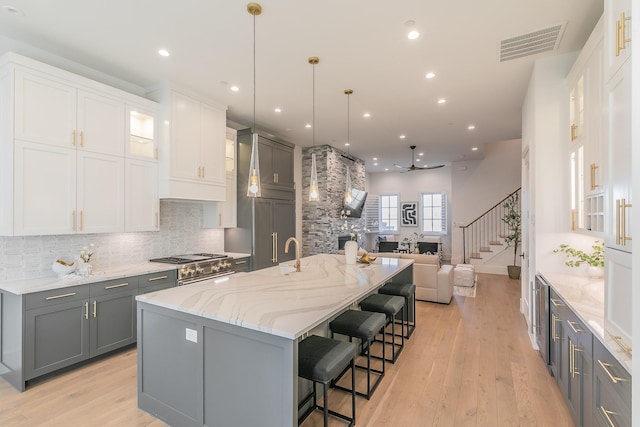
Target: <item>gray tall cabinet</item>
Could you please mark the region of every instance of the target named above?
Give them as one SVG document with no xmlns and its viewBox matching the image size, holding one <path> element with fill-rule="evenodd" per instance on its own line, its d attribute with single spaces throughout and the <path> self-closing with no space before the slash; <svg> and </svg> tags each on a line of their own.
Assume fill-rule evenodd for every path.
<svg viewBox="0 0 640 427">
<path fill-rule="evenodd" d="M 276 138 L 259 133 L 258 147 L 261 187 L 261 198 L 246 197 L 252 144 L 252 134 L 249 128 L 237 132 L 237 171 L 238 177 L 237 228 L 225 229 L 225 250 L 252 254 L 251 270 L 266 268 L 295 258 L 295 249 L 292 245 L 288 254 L 284 254 L 284 246 L 287 239 L 295 236 L 295 186 L 293 176 L 293 159 L 294 145 Z"/>
</svg>

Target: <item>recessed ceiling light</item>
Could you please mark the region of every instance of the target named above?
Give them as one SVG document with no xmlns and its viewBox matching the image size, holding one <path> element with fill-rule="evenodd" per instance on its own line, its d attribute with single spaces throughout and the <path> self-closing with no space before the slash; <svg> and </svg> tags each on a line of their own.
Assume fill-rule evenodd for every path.
<svg viewBox="0 0 640 427">
<path fill-rule="evenodd" d="M 157 51 L 160 56 L 166 57 L 170 56 L 170 54 L 168 50 L 164 49 L 161 49 Z"/>
<path fill-rule="evenodd" d="M 405 139 L 406 137 L 407 136 L 403 134 L 398 137 L 401 139 Z"/>
<path fill-rule="evenodd" d="M 369 113 L 364 113 L 363 116 L 365 118 L 370 118 L 371 114 Z"/>
<path fill-rule="evenodd" d="M 421 152 L 420 151 L 419 156 L 423 156 L 424 154 L 425 153 Z"/>
<path fill-rule="evenodd" d="M 374 156 L 373 161 L 377 161 L 378 159 L 379 158 L 375 157 Z"/>
<path fill-rule="evenodd" d="M 431 79 L 435 77 L 435 73 L 433 72 L 428 72 L 425 77 L 428 79 Z"/>
<path fill-rule="evenodd" d="M 240 90 L 239 87 L 234 85 L 235 86 L 231 86 L 230 90 L 236 92 L 238 92 Z"/>
<path fill-rule="evenodd" d="M 390 169 L 386 168 L 385 167 L 384 171 L 388 171 Z"/>
<path fill-rule="evenodd" d="M 438 104 L 442 104 L 446 103 L 446 99 L 442 98 L 437 100 Z"/>
<path fill-rule="evenodd" d="M 350 147 L 350 143 L 348 142 L 347 141 L 344 145 L 348 147 L 349 145 Z"/>
<path fill-rule="evenodd" d="M 280 113 L 282 112 L 281 108 L 277 107 L 273 110 L 275 111 L 273 112 Z"/>
<path fill-rule="evenodd" d="M 311 128 L 311 124 L 306 124 L 305 127 L 307 128 Z"/>
<path fill-rule="evenodd" d="M 378 166 L 378 163 L 376 162 L 375 161 L 374 166 Z"/>
<path fill-rule="evenodd" d="M 418 158 L 417 160 L 416 158 L 416 162 L 420 162 L 422 160 Z"/>
<path fill-rule="evenodd" d="M 478 149 L 478 147 L 472 147 L 472 151 L 477 151 Z"/>
<path fill-rule="evenodd" d="M 473 130 L 475 129 L 475 125 L 469 125 L 468 128 L 468 130 Z"/>
<path fill-rule="evenodd" d="M 409 32 L 407 36 L 410 40 L 414 40 L 418 38 L 420 35 L 420 34 L 417 30 L 413 30 Z"/>
</svg>

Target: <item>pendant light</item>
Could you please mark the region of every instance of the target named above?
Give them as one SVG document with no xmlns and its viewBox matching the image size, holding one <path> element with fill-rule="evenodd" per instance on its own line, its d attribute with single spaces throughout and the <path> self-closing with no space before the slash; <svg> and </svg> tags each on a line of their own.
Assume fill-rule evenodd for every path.
<svg viewBox="0 0 640 427">
<path fill-rule="evenodd" d="M 256 132 L 256 56 L 255 17 L 261 14 L 263 8 L 257 3 L 249 3 L 247 6 L 247 10 L 253 17 L 253 119 L 251 156 L 249 170 L 249 175 L 247 191 L 247 197 L 261 197 L 260 172 L 259 168 L 258 145 L 258 135 Z"/>
<path fill-rule="evenodd" d="M 316 161 L 316 153 L 312 151 L 312 158 L 309 194 L 309 201 L 319 201 L 319 194 Z M 315 145 L 315 65 L 319 63 L 319 57 L 309 57 L 308 62 L 313 65 L 312 84 L 312 149 Z"/>
<path fill-rule="evenodd" d="M 346 177 L 346 185 L 344 197 L 344 204 L 348 206 L 353 201 L 352 192 L 351 178 L 350 173 L 350 168 L 347 164 Z M 347 143 L 345 144 L 347 147 L 347 154 L 349 154 L 350 148 L 350 100 L 350 96 L 354 91 L 350 89 L 345 89 L 344 93 L 347 95 Z"/>
</svg>

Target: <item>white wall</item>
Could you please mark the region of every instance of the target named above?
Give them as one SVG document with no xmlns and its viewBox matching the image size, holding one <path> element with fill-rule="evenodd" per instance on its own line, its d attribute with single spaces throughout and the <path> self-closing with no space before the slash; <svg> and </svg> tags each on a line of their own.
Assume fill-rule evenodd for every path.
<svg viewBox="0 0 640 427">
<path fill-rule="evenodd" d="M 417 171 L 409 173 L 389 172 L 367 174 L 367 189 L 369 193 L 378 195 L 385 194 L 398 194 L 400 202 L 419 202 L 421 193 L 426 192 L 442 192 L 446 193 L 448 201 L 448 211 L 451 212 L 452 200 L 452 191 L 451 166 L 442 167 L 444 168 L 422 171 Z M 451 216 L 449 216 L 449 222 L 447 226 L 449 231 L 448 235 L 442 236 L 443 248 L 443 258 L 449 260 L 451 252 Z M 421 232 L 420 227 L 401 227 L 398 238 L 400 240 L 414 232 Z"/>
<path fill-rule="evenodd" d="M 453 162 L 451 175 L 453 228 L 452 233 L 452 264 L 463 262 L 463 244 L 462 231 L 459 226 L 467 225 L 473 221 L 508 195 L 521 186 L 521 139 L 515 139 L 490 143 L 485 145 L 484 151 L 485 155 L 484 159 L 480 160 Z"/>
</svg>

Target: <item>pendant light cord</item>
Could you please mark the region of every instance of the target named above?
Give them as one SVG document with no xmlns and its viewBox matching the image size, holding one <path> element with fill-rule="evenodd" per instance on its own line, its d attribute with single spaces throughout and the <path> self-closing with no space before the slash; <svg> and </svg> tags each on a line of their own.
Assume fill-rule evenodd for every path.
<svg viewBox="0 0 640 427">
<path fill-rule="evenodd" d="M 313 64 L 312 73 L 312 142 L 313 148 L 315 145 L 315 64 Z"/>
<path fill-rule="evenodd" d="M 350 152 L 350 94 L 347 94 L 348 106 L 348 120 L 347 135 L 348 135 L 347 139 L 347 143 L 348 143 L 347 147 L 348 155 Z"/>
<path fill-rule="evenodd" d="M 257 132 L 256 131 L 256 17 L 254 13 L 253 18 L 253 133 Z"/>
</svg>

